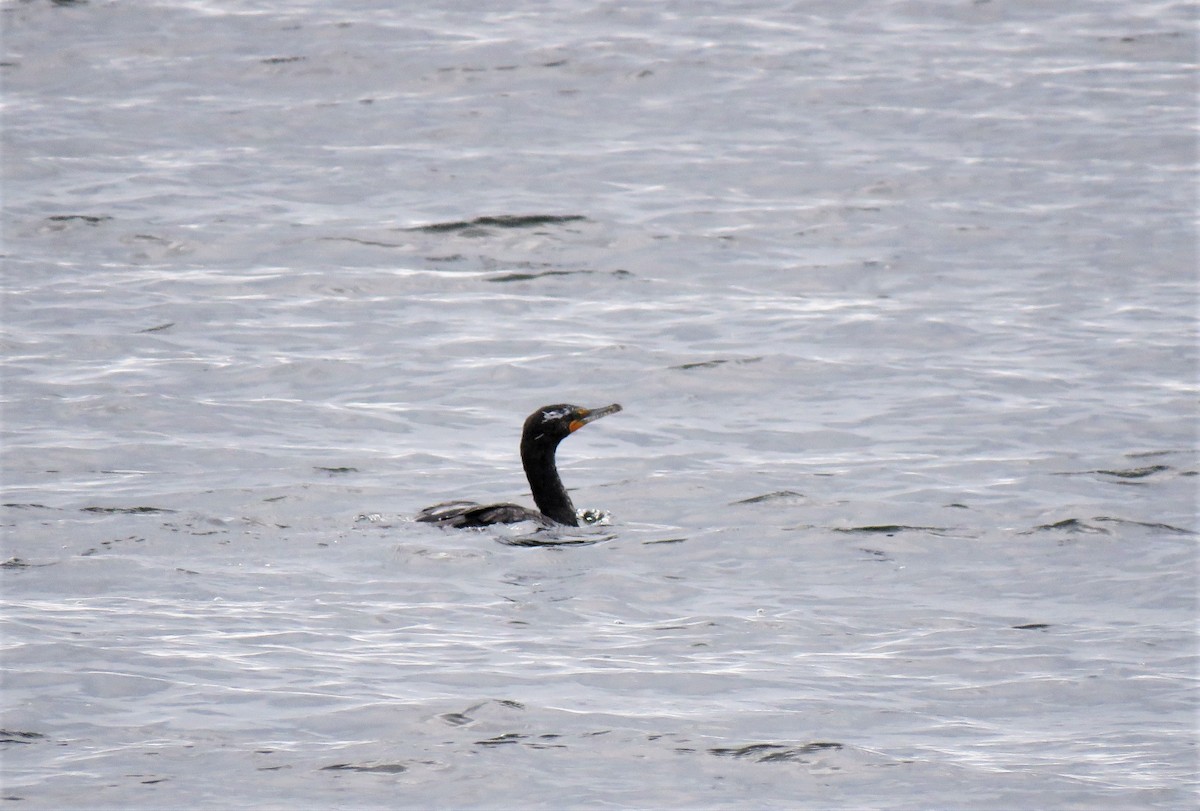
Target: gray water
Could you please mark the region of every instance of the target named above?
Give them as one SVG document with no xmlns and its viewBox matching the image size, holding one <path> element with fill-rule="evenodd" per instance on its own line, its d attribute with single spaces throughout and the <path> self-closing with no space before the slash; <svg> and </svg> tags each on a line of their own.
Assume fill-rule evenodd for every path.
<svg viewBox="0 0 1200 811">
<path fill-rule="evenodd" d="M 536 808 L 1181 809 L 1197 803 L 1196 108 L 1194 6 L 1180 2 L 835 2 L 402 4 L 285 2 L 57 3 L 0 3 L 4 32 L 3 591 L 2 793 L 13 808 Z M 455 497 L 530 503 L 516 451 L 521 420 L 539 404 L 625 405 L 563 443 L 559 466 L 578 506 L 607 511 L 606 523 L 557 533 L 446 531 L 410 520 L 422 506 Z"/>
</svg>

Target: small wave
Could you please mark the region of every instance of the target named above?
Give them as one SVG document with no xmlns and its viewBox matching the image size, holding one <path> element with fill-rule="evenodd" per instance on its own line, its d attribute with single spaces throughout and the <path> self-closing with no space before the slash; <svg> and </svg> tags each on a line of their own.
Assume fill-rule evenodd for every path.
<svg viewBox="0 0 1200 811">
<path fill-rule="evenodd" d="M 459 232 L 490 227 L 507 229 L 528 228 L 546 225 L 552 225 L 587 220 L 583 215 L 498 215 L 496 216 L 482 216 L 469 220 L 443 222 L 414 227 L 405 230 L 433 233 Z"/>
<path fill-rule="evenodd" d="M 804 763 L 809 762 L 813 754 L 827 750 L 841 750 L 844 745 L 834 742 L 819 741 L 797 746 L 774 743 L 751 744 L 739 747 L 727 748 L 709 748 L 709 753 L 719 757 L 748 758 L 760 763 L 793 761 Z"/>
<path fill-rule="evenodd" d="M 123 507 L 110 507 L 93 506 L 80 509 L 84 512 L 102 514 L 166 514 L 178 512 L 176 510 L 164 508 L 145 506 Z"/>
</svg>

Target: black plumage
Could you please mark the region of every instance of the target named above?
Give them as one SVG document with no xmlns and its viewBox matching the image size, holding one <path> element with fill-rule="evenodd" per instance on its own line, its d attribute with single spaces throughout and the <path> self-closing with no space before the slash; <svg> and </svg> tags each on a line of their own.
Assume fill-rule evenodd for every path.
<svg viewBox="0 0 1200 811">
<path fill-rule="evenodd" d="M 559 443 L 576 430 L 597 419 L 622 410 L 620 404 L 612 404 L 601 408 L 591 409 L 569 404 L 558 404 L 540 407 L 525 420 L 520 447 L 521 458 L 537 510 L 508 503 L 484 505 L 468 501 L 445 502 L 423 509 L 415 520 L 445 527 L 464 528 L 532 521 L 547 526 L 563 525 L 578 526 L 576 510 L 557 472 L 555 455 Z"/>
</svg>

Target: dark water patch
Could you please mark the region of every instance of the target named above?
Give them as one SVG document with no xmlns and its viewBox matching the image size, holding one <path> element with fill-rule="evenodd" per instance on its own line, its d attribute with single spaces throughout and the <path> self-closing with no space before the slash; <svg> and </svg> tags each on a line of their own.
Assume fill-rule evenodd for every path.
<svg viewBox="0 0 1200 811">
<path fill-rule="evenodd" d="M 1146 41 L 1151 41 L 1177 39 L 1187 36 L 1186 32 L 1176 31 L 1168 31 L 1164 32 L 1156 32 L 1133 35 L 1111 36 L 1101 36 L 1096 39 L 1101 42 L 1117 42 L 1125 44 L 1131 44 Z"/>
<path fill-rule="evenodd" d="M 21 509 L 55 509 L 39 503 L 4 503 L 3 506 L 8 508 Z"/>
<path fill-rule="evenodd" d="M 114 539 L 100 542 L 100 546 L 107 548 L 115 544 L 121 543 L 125 541 L 133 541 L 136 543 L 141 543 L 145 541 L 145 538 L 137 536 L 126 536 L 128 537 Z"/>
<path fill-rule="evenodd" d="M 858 527 L 834 527 L 833 531 L 851 534 L 878 534 L 893 535 L 898 533 L 915 531 L 920 532 L 942 533 L 950 531 L 945 528 L 922 526 L 894 525 L 871 525 Z"/>
<path fill-rule="evenodd" d="M 499 746 L 519 743 L 529 736 L 519 733 L 505 733 L 492 738 L 473 742 L 477 745 L 482 746 Z"/>
<path fill-rule="evenodd" d="M 539 272 L 526 273 L 514 272 L 488 277 L 487 281 L 492 282 L 500 282 L 531 281 L 539 278 L 559 276 L 567 276 L 583 274 L 591 274 L 596 271 L 590 270 L 548 270 Z"/>
<path fill-rule="evenodd" d="M 1104 469 L 1093 471 L 1092 472 L 1103 475 L 1126 479 L 1138 479 L 1147 477 L 1158 473 L 1167 471 L 1171 469 L 1168 465 L 1157 464 L 1153 465 L 1129 469 L 1109 470 Z"/>
<path fill-rule="evenodd" d="M 496 541 L 506 546 L 525 547 L 565 547 L 588 546 L 615 539 L 615 535 L 609 535 L 582 537 L 567 537 L 557 536 L 552 533 L 540 536 L 536 533 L 532 535 L 497 537 Z"/>
<path fill-rule="evenodd" d="M 867 560 L 872 560 L 878 562 L 890 562 L 894 560 L 888 553 L 882 550 L 860 547 L 858 550 L 870 556 Z"/>
<path fill-rule="evenodd" d="M 46 739 L 44 734 L 36 732 L 0 729 L 0 743 L 12 743 L 27 744 Z"/>
<path fill-rule="evenodd" d="M 1160 464 L 1124 469 L 1097 469 L 1084 471 L 1062 472 L 1054 475 L 1070 476 L 1079 475 L 1101 475 L 1126 480 L 1137 480 L 1146 478 L 1172 469 L 1169 465 Z"/>
<path fill-rule="evenodd" d="M 1028 535 L 1036 532 L 1053 531 L 1060 531 L 1075 534 L 1100 534 L 1107 535 L 1111 534 L 1108 530 L 1087 523 L 1079 519 L 1069 518 L 1054 523 L 1038 525 L 1031 529 L 1019 534 Z"/>
<path fill-rule="evenodd" d="M 497 538 L 498 542 L 506 546 L 523 547 L 546 547 L 587 546 L 601 542 L 597 539 L 560 539 L 546 540 L 533 537 L 513 537 L 511 538 Z"/>
<path fill-rule="evenodd" d="M 152 242 L 164 245 L 169 244 L 169 240 L 159 236 L 151 234 L 139 233 L 131 236 L 122 240 L 124 242 L 130 243 L 138 241 Z"/>
<path fill-rule="evenodd" d="M 1099 522 L 1105 522 L 1138 527 L 1168 532 L 1173 534 L 1192 535 L 1197 535 L 1195 531 L 1171 525 L 1166 523 L 1137 521 L 1112 517 L 1100 516 L 1092 520 Z"/>
<path fill-rule="evenodd" d="M 177 533 L 185 533 L 192 536 L 201 537 L 220 535 L 228 535 L 231 530 L 227 528 L 208 529 L 209 524 L 225 527 L 226 521 L 212 519 L 198 527 L 196 523 L 189 521 L 178 523 L 168 521 L 161 524 L 163 529 Z M 219 541 L 220 544 L 229 544 L 229 539 Z"/>
<path fill-rule="evenodd" d="M 469 220 L 445 222 L 413 227 L 404 230 L 435 233 L 468 232 L 464 235 L 475 235 L 486 234 L 488 228 L 512 229 L 537 227 L 547 225 L 554 225 L 587 220 L 583 215 L 498 215 L 496 216 L 482 216 Z"/>
<path fill-rule="evenodd" d="M 160 332 L 169 329 L 175 325 L 175 322 L 169 322 L 137 331 L 137 334 L 143 334 Z"/>
<path fill-rule="evenodd" d="M 510 63 L 488 67 L 471 65 L 454 67 L 441 67 L 436 69 L 440 73 L 463 73 L 467 74 L 484 73 L 489 71 L 504 72 L 512 72 L 528 67 L 554 68 L 570 64 L 568 59 L 559 59 L 530 66 Z"/>
<path fill-rule="evenodd" d="M 398 774 L 408 771 L 408 766 L 399 763 L 365 764 L 359 764 L 343 763 L 322 767 L 321 771 L 345 771 L 369 773 Z"/>
<path fill-rule="evenodd" d="M 960 503 L 950 503 L 945 505 L 946 508 L 965 509 L 970 509 L 970 506 Z"/>
<path fill-rule="evenodd" d="M 844 747 L 841 743 L 819 741 L 797 746 L 770 743 L 754 744 L 732 748 L 709 748 L 709 753 L 719 757 L 731 757 L 741 759 L 750 759 L 760 763 L 775 762 L 809 762 L 811 755 L 826 750 L 839 750 Z"/>
<path fill-rule="evenodd" d="M 668 544 L 672 544 L 683 543 L 689 539 L 685 538 L 680 538 L 673 538 L 648 541 L 643 542 L 643 545 Z"/>
<path fill-rule="evenodd" d="M 465 726 L 475 722 L 476 718 L 472 714 L 476 712 L 489 702 L 482 702 L 471 706 L 459 712 L 451 712 L 438 715 L 437 717 L 452 726 Z M 504 701 L 496 702 L 511 708 L 515 702 L 511 702 L 506 705 Z M 518 705 L 514 708 L 521 709 L 525 708 L 523 706 Z"/>
<path fill-rule="evenodd" d="M 284 57 L 271 57 L 259 60 L 262 64 L 273 65 L 293 63 L 306 60 L 306 57 L 302 56 L 286 56 Z"/>
<path fill-rule="evenodd" d="M 732 502 L 731 505 L 748 504 L 754 504 L 771 501 L 776 501 L 788 499 L 803 498 L 803 494 L 795 491 L 787 490 L 780 490 Z"/>
<path fill-rule="evenodd" d="M 94 506 L 84 508 L 80 511 L 91 513 L 104 514 L 166 514 L 178 512 L 171 509 L 145 506 L 127 507 L 107 507 Z"/>
<path fill-rule="evenodd" d="M 1012 626 L 1013 629 L 1020 630 L 1044 630 L 1050 628 L 1052 625 L 1045 623 L 1029 623 L 1027 624 Z"/>
<path fill-rule="evenodd" d="M 338 474 L 355 473 L 359 472 L 357 468 L 351 467 L 334 467 L 314 466 L 314 471 L 323 472 L 331 474 Z"/>
<path fill-rule="evenodd" d="M 763 360 L 763 356 L 756 356 L 755 357 L 728 359 L 716 359 L 705 361 L 694 362 L 668 367 L 671 370 L 688 370 L 713 368 L 730 363 L 737 364 L 749 364 L 759 362 Z"/>
<path fill-rule="evenodd" d="M 369 240 L 351 237 L 322 237 L 321 241 L 345 241 L 372 247 L 376 247 L 399 248 L 404 246 L 398 243 L 392 243 L 375 240 Z"/>
<path fill-rule="evenodd" d="M 19 557 L 14 556 L 0 563 L 0 569 L 5 569 L 22 570 L 56 565 L 57 561 L 45 563 L 31 563 Z"/>
<path fill-rule="evenodd" d="M 527 748 L 543 750 L 548 749 L 565 749 L 569 747 L 565 744 L 558 742 L 563 736 L 559 734 L 551 733 L 540 734 L 535 737 L 519 733 L 506 733 L 495 737 L 475 742 L 476 745 L 489 747 L 511 745 L 519 745 Z"/>
<path fill-rule="evenodd" d="M 70 214 L 68 215 L 53 215 L 46 218 L 50 222 L 65 222 L 78 221 L 94 226 L 106 221 L 114 219 L 107 215 L 92 215 Z"/>
<path fill-rule="evenodd" d="M 103 551 L 109 551 L 113 545 L 128 541 L 132 541 L 135 543 L 143 543 L 146 538 L 137 536 L 126 536 L 128 537 L 102 541 L 97 545 L 101 548 L 93 547 L 82 552 L 80 556 L 91 556 Z"/>
</svg>

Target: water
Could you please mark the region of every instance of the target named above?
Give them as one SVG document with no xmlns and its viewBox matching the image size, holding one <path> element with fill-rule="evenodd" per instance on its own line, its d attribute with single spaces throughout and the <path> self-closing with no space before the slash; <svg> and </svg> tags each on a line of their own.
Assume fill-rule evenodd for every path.
<svg viewBox="0 0 1200 811">
<path fill-rule="evenodd" d="M 361 3 L 4 3 L 4 232 L 3 795 L 28 808 L 796 808 L 1182 808 L 1196 803 L 1196 293 L 1194 9 L 1174 2 L 937 2 L 599 5 L 564 2 L 404 9 Z M 564 443 L 559 466 L 578 506 L 610 511 L 610 523 L 562 536 L 576 545 L 519 547 L 520 533 L 447 532 L 408 521 L 420 507 L 453 497 L 528 502 L 515 450 L 521 421 L 536 405 L 565 401 L 626 407 Z"/>
</svg>

